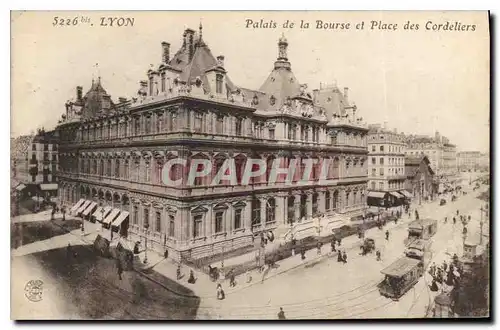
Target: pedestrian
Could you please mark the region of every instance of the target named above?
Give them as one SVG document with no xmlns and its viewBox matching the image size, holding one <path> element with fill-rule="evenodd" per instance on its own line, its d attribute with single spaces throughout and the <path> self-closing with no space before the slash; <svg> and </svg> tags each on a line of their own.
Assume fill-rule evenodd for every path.
<svg viewBox="0 0 500 330">
<path fill-rule="evenodd" d="M 346 264 L 347 262 L 347 255 L 345 249 L 343 252 L 342 260 L 343 258 L 343 263 Z"/>
<path fill-rule="evenodd" d="M 432 283 L 429 287 L 431 291 L 436 292 L 437 292 L 439 288 L 438 289 L 437 283 L 435 278 L 433 277 Z"/>
<path fill-rule="evenodd" d="M 339 262 L 343 262 L 343 258 L 342 253 L 339 249 L 338 251 L 338 256 L 337 261 Z"/>
<path fill-rule="evenodd" d="M 62 221 L 65 221 L 66 208 L 63 206 L 61 207 L 62 217 Z"/>
<path fill-rule="evenodd" d="M 317 244 L 317 254 L 320 255 L 321 255 L 321 252 L 322 244 L 323 243 L 319 242 Z"/>
<path fill-rule="evenodd" d="M 332 239 L 331 246 L 331 252 L 336 252 L 336 248 L 335 247 L 336 243 L 335 239 Z"/>
<path fill-rule="evenodd" d="M 169 254 L 168 249 L 166 249 L 164 253 L 164 258 L 167 259 Z"/>
<path fill-rule="evenodd" d="M 305 254 L 306 252 L 304 247 L 302 247 L 301 252 L 301 259 L 303 262 L 306 258 Z"/>
<path fill-rule="evenodd" d="M 123 269 L 121 263 L 119 259 L 117 259 L 117 273 L 120 281 L 121 279 L 122 281 L 122 277 L 121 274 L 123 273 Z"/>
<path fill-rule="evenodd" d="M 221 284 L 219 284 L 221 283 L 217 284 L 217 298 L 218 300 L 222 300 L 225 299 L 225 294 L 223 289 L 222 288 Z"/>
<path fill-rule="evenodd" d="M 252 277 L 249 271 L 247 269 L 246 274 L 246 283 L 250 283 L 252 281 Z"/>
<path fill-rule="evenodd" d="M 468 219 L 469 223 L 471 220 L 471 216 L 469 214 Z"/>
<path fill-rule="evenodd" d="M 180 280 L 182 276 L 181 275 L 181 265 L 179 264 L 176 271 L 177 280 Z"/>
<path fill-rule="evenodd" d="M 458 208 L 456 212 L 457 216 L 459 215 L 459 211 Z"/>
<path fill-rule="evenodd" d="M 188 281 L 188 283 L 193 284 L 196 282 L 196 279 L 195 279 L 193 270 L 190 270 L 190 275 Z"/>
<path fill-rule="evenodd" d="M 456 219 L 457 218 L 453 217 L 453 222 L 454 226 L 456 223 Z"/>
<path fill-rule="evenodd" d="M 381 253 L 378 249 L 376 252 L 377 261 L 380 261 L 381 259 Z"/>
<path fill-rule="evenodd" d="M 235 274 L 233 268 L 230 272 L 230 287 L 235 287 L 236 285 L 235 278 Z"/>
<path fill-rule="evenodd" d="M 447 270 L 447 265 L 446 261 L 443 261 L 443 271 L 446 272 Z"/>
<path fill-rule="evenodd" d="M 415 210 L 415 219 L 418 220 L 419 220 L 419 214 L 417 210 Z"/>
<path fill-rule="evenodd" d="M 388 242 L 389 238 L 389 233 L 388 229 L 385 233 L 385 238 Z"/>
<path fill-rule="evenodd" d="M 446 225 L 447 221 L 447 217 L 444 218 L 444 222 Z"/>
<path fill-rule="evenodd" d="M 278 319 L 283 320 L 285 320 L 286 319 L 285 314 L 282 307 L 280 307 L 280 311 L 278 313 Z"/>
<path fill-rule="evenodd" d="M 341 238 L 339 238 L 337 239 L 338 245 L 339 246 L 341 246 Z"/>
<path fill-rule="evenodd" d="M 70 243 L 68 241 L 67 250 L 66 248 L 67 254 L 67 255 L 68 260 L 71 256 L 71 251 L 72 251 Z"/>
</svg>

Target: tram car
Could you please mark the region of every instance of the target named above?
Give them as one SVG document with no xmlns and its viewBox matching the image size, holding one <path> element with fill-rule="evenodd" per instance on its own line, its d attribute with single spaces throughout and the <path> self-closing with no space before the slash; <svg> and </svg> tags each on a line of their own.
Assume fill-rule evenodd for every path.
<svg viewBox="0 0 500 330">
<path fill-rule="evenodd" d="M 398 300 L 402 296 L 416 284 L 421 276 L 424 274 L 424 266 L 422 261 L 417 259 L 404 256 L 397 260 L 380 272 L 385 276 L 383 281 L 378 284 L 377 286 L 381 295 L 394 300 Z"/>
<path fill-rule="evenodd" d="M 407 257 L 419 260 L 423 262 L 424 269 L 426 269 L 432 257 L 431 247 L 432 245 L 432 241 L 428 240 L 416 239 L 411 242 L 406 246 L 405 255 Z"/>
<path fill-rule="evenodd" d="M 406 243 L 410 242 L 416 239 L 422 239 L 427 240 L 433 237 L 436 233 L 438 228 L 438 224 L 437 220 L 429 219 L 423 219 L 419 220 L 415 220 L 409 223 L 408 228 L 408 238 Z"/>
</svg>

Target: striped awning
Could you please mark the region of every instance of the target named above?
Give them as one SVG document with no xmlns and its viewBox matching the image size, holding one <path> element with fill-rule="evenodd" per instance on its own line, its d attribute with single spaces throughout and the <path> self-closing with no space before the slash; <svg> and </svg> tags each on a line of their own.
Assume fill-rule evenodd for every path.
<svg viewBox="0 0 500 330">
<path fill-rule="evenodd" d="M 80 199 L 70 210 L 70 212 L 76 212 L 76 210 L 80 208 L 80 206 L 84 203 L 85 199 Z"/>
<path fill-rule="evenodd" d="M 94 210 L 97 205 L 97 203 L 95 202 L 91 202 L 89 205 L 82 213 L 83 216 L 88 216 L 91 212 L 92 211 Z"/>
<path fill-rule="evenodd" d="M 76 214 L 80 214 L 81 213 L 90 205 L 91 201 L 89 200 L 85 200 L 83 204 L 80 206 L 76 212 Z"/>
<path fill-rule="evenodd" d="M 121 211 L 120 215 L 117 217 L 115 221 L 113 221 L 112 226 L 119 227 L 124 220 L 126 220 L 129 215 L 129 212 L 125 211 Z"/>
<path fill-rule="evenodd" d="M 102 222 L 103 220 L 109 213 L 112 209 L 112 207 L 108 206 L 104 206 L 106 207 L 98 207 L 92 216 L 96 219 L 96 221 Z"/>
<path fill-rule="evenodd" d="M 391 195 L 399 199 L 402 198 L 403 198 L 405 197 L 397 192 L 389 192 L 390 194 Z"/>
<path fill-rule="evenodd" d="M 113 209 L 106 218 L 102 221 L 104 225 L 105 224 L 111 224 L 109 223 L 113 222 L 120 212 L 120 210 L 118 209 Z"/>
</svg>

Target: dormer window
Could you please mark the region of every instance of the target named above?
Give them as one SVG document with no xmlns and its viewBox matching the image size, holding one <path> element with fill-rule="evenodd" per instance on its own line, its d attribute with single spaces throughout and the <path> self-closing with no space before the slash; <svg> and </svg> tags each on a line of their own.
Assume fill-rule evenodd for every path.
<svg viewBox="0 0 500 330">
<path fill-rule="evenodd" d="M 162 72 L 161 75 L 161 92 L 165 92 L 166 88 L 165 73 L 166 72 Z"/>
<path fill-rule="evenodd" d="M 152 96 L 153 94 L 153 78 L 151 75 L 149 78 L 149 95 Z"/>
<path fill-rule="evenodd" d="M 216 77 L 216 92 L 217 94 L 221 94 L 222 92 L 223 76 L 221 74 L 217 74 Z"/>
<path fill-rule="evenodd" d="M 252 101 L 252 105 L 258 105 L 259 101 L 258 96 L 255 94 L 253 97 Z"/>
<path fill-rule="evenodd" d="M 275 105 L 276 101 L 276 98 L 272 95 L 270 98 L 270 105 Z"/>
</svg>

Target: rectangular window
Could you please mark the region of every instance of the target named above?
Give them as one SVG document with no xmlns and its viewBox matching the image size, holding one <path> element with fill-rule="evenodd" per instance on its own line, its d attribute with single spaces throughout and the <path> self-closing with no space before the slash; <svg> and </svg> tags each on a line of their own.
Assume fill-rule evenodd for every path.
<svg viewBox="0 0 500 330">
<path fill-rule="evenodd" d="M 375 152 L 376 150 L 376 146 L 374 145 L 372 145 L 372 152 Z"/>
<path fill-rule="evenodd" d="M 165 80 L 165 74 L 163 71 L 161 74 L 161 91 L 164 92 L 165 92 L 166 87 Z"/>
<path fill-rule="evenodd" d="M 380 146 L 380 152 L 384 152 L 384 146 Z"/>
<path fill-rule="evenodd" d="M 380 159 L 380 165 L 384 165 L 384 159 L 382 156 Z"/>
<path fill-rule="evenodd" d="M 372 157 L 372 164 L 375 165 L 376 163 L 376 158 L 374 157 Z"/>
<path fill-rule="evenodd" d="M 156 212 L 156 216 L 155 231 L 157 232 L 161 232 L 161 212 L 159 211 Z"/>
<path fill-rule="evenodd" d="M 149 228 L 149 209 L 145 208 L 144 211 L 144 223 L 143 221 L 144 228 Z"/>
<path fill-rule="evenodd" d="M 202 231 L 202 222 L 203 216 L 201 215 L 195 215 L 193 221 L 193 238 L 196 238 L 201 237 Z"/>
<path fill-rule="evenodd" d="M 242 122 L 243 122 L 242 118 L 236 118 L 236 134 L 237 136 L 241 136 L 242 134 Z"/>
<path fill-rule="evenodd" d="M 376 188 L 376 183 L 374 182 L 372 182 L 371 185 L 372 190 L 375 190 Z"/>
<path fill-rule="evenodd" d="M 242 214 L 242 209 L 235 209 L 234 222 L 234 229 L 240 229 L 242 225 L 242 218 L 241 220 Z"/>
<path fill-rule="evenodd" d="M 223 212 L 216 212 L 215 217 L 215 233 L 221 233 L 223 230 Z"/>
<path fill-rule="evenodd" d="M 199 113 L 195 113 L 194 131 L 197 132 L 201 132 L 202 130 L 202 126 L 203 114 Z"/>
<path fill-rule="evenodd" d="M 140 133 L 140 117 L 135 117 L 134 120 L 134 135 L 139 135 Z"/>
<path fill-rule="evenodd" d="M 376 175 L 376 168 L 373 168 L 372 171 L 371 175 L 372 173 L 372 177 L 375 177 Z"/>
<path fill-rule="evenodd" d="M 269 139 L 273 139 L 274 141 L 275 137 L 275 129 L 273 128 L 269 128 Z"/>
<path fill-rule="evenodd" d="M 223 90 L 223 76 L 219 74 L 217 74 L 216 77 L 216 93 L 218 94 L 222 94 Z"/>
<path fill-rule="evenodd" d="M 138 216 L 139 218 L 138 212 L 138 208 L 139 207 L 135 206 L 133 208 L 133 224 L 137 224 L 138 222 Z"/>
<path fill-rule="evenodd" d="M 215 128 L 216 134 L 223 134 L 223 130 L 224 116 L 220 115 L 217 115 L 216 122 L 216 126 Z"/>
<path fill-rule="evenodd" d="M 379 182 L 379 190 L 384 190 L 384 183 L 383 182 Z"/>
<path fill-rule="evenodd" d="M 146 119 L 145 122 L 145 133 L 147 134 L 151 133 L 151 116 L 149 115 L 147 115 L 145 119 Z"/>
<path fill-rule="evenodd" d="M 379 175 L 382 176 L 384 175 L 384 168 L 380 168 L 379 171 Z"/>
<path fill-rule="evenodd" d="M 169 236 L 171 237 L 175 237 L 175 217 L 173 215 L 169 215 Z"/>
</svg>

